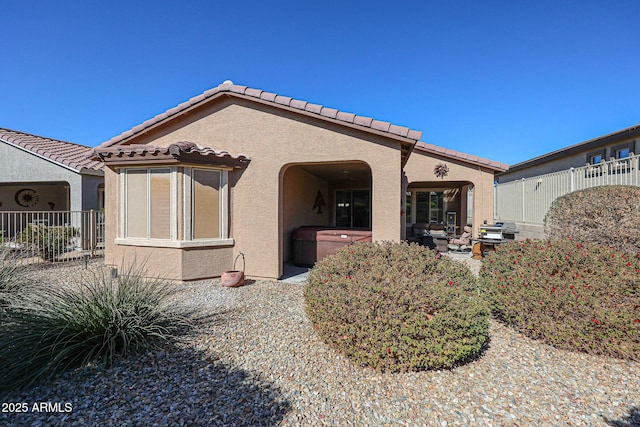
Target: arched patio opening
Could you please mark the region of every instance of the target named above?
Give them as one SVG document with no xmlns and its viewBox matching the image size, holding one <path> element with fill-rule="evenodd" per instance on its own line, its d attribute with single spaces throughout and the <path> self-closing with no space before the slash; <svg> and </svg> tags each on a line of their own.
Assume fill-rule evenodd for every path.
<svg viewBox="0 0 640 427">
<path fill-rule="evenodd" d="M 281 172 L 280 248 L 281 264 L 294 261 L 293 234 L 298 228 L 304 226 L 337 227 L 343 229 L 372 230 L 372 173 L 369 165 L 361 161 L 347 161 L 345 162 L 315 163 L 297 163 L 284 166 Z"/>
<path fill-rule="evenodd" d="M 429 227 L 443 230 L 450 235 L 460 235 L 465 225 L 473 226 L 473 214 L 474 210 L 473 193 L 474 184 L 469 181 L 416 181 L 408 184 L 405 193 L 405 213 L 406 235 L 408 239 L 414 235 L 414 228 L 422 229 Z"/>
</svg>

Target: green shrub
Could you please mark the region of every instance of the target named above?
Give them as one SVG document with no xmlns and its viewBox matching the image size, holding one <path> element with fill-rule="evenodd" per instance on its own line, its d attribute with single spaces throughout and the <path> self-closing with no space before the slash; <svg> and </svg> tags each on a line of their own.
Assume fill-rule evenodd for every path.
<svg viewBox="0 0 640 427">
<path fill-rule="evenodd" d="M 327 343 L 357 363 L 385 371 L 412 371 L 428 369 L 450 368 L 470 360 L 480 352 L 488 339 L 488 307 L 478 296 L 474 275 L 464 266 L 447 258 L 437 259 L 436 253 L 418 245 L 385 243 L 364 243 L 346 247 L 319 262 L 310 272 L 305 290 L 306 310 L 319 336 Z"/>
<path fill-rule="evenodd" d="M 168 340 L 184 323 L 183 318 L 168 309 L 168 300 L 176 291 L 175 286 L 159 279 L 144 279 L 145 273 L 143 268 L 132 265 L 114 280 L 105 268 L 86 270 L 86 274 L 70 278 L 70 283 L 43 286 L 30 290 L 19 299 L 13 301 L 2 320 L 0 332 L 0 364 L 2 368 L 0 379 L 0 392 L 27 386 L 40 379 L 46 379 L 61 370 L 98 360 L 109 366 L 117 354 L 124 356 L 154 344 L 156 340 Z"/>
<path fill-rule="evenodd" d="M 530 240 L 502 245 L 485 259 L 480 274 L 480 282 L 489 295 L 494 315 L 501 321 L 530 337 L 560 348 L 627 359 L 640 359 L 640 254 L 629 254 L 606 246 L 584 244 L 567 239 L 555 241 L 536 241 Z"/>
<path fill-rule="evenodd" d="M 552 204 L 545 218 L 545 232 L 550 239 L 570 238 L 585 243 L 602 244 L 630 252 L 640 252 L 640 187 L 632 186 L 599 186 L 570 193 L 555 200 Z"/>
<path fill-rule="evenodd" d="M 53 259 L 68 251 L 73 239 L 77 234 L 77 230 L 69 226 L 55 226 L 37 225 L 29 224 L 22 232 L 17 235 L 15 239 L 17 243 L 48 261 Z"/>
</svg>

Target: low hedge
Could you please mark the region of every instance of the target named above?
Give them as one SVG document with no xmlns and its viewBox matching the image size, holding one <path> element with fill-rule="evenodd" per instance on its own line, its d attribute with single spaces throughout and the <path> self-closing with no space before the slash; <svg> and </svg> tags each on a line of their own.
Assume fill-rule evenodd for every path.
<svg viewBox="0 0 640 427">
<path fill-rule="evenodd" d="M 487 343 L 489 310 L 478 294 L 474 276 L 465 266 L 449 259 L 441 259 L 435 252 L 418 245 L 386 243 L 358 244 L 341 249 L 336 255 L 326 257 L 311 270 L 305 290 L 306 310 L 318 334 L 325 342 L 357 363 L 384 371 L 400 372 L 454 367 L 475 357 Z"/>
<path fill-rule="evenodd" d="M 607 246 L 586 244 L 567 239 L 542 241 L 530 240 L 503 245 L 485 259 L 480 274 L 480 282 L 489 297 L 493 314 L 499 320 L 532 338 L 540 340 L 559 348 L 626 359 L 640 360 L 640 254 L 622 252 Z"/>
</svg>

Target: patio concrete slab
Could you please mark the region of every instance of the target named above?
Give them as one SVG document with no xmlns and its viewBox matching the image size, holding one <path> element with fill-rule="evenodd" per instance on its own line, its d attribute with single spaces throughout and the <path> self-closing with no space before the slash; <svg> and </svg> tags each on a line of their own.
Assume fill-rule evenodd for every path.
<svg viewBox="0 0 640 427">
<path fill-rule="evenodd" d="M 310 268 L 297 266 L 291 263 L 285 263 L 283 267 L 283 274 L 279 280 L 288 283 L 298 284 L 302 284 L 306 283 L 307 276 Z"/>
</svg>

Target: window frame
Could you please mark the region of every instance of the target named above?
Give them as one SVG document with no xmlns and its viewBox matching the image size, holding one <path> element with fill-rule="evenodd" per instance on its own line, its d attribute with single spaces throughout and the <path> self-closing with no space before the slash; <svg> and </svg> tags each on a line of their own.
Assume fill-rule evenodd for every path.
<svg viewBox="0 0 640 427">
<path fill-rule="evenodd" d="M 606 149 L 602 149 L 602 150 L 595 151 L 587 153 L 587 161 L 586 163 L 591 166 L 597 166 L 606 161 Z M 593 162 L 593 158 L 597 156 L 601 156 L 601 161 L 596 163 Z"/>
<path fill-rule="evenodd" d="M 616 160 L 623 160 L 623 161 L 629 158 L 633 152 L 633 148 L 635 142 L 631 141 L 626 143 L 617 145 L 611 147 L 611 157 L 615 159 Z M 625 149 L 629 151 L 629 154 L 625 157 L 618 157 L 619 152 L 625 150 Z"/>
<path fill-rule="evenodd" d="M 182 167 L 162 165 L 154 166 L 139 165 L 119 168 L 115 171 L 119 176 L 119 218 L 115 243 L 119 245 L 180 248 L 216 246 L 232 246 L 235 240 L 229 237 L 228 192 L 228 168 L 214 167 L 216 168 L 186 166 Z M 219 207 L 220 211 L 219 215 L 220 237 L 214 238 L 192 239 L 192 191 L 193 186 L 192 169 L 213 170 L 220 172 Z M 150 238 L 150 228 L 151 224 L 149 216 L 150 198 L 149 184 L 151 177 L 150 170 L 167 170 L 169 174 L 170 186 L 170 234 L 168 238 Z M 127 216 L 128 172 L 133 170 L 140 171 L 145 169 L 147 180 L 147 237 L 127 237 Z M 179 211 L 183 214 L 179 224 Z M 178 229 L 178 225 L 182 226 L 182 234 Z M 183 195 L 179 204 L 179 193 Z M 182 179 L 178 176 L 182 174 Z"/>
<path fill-rule="evenodd" d="M 373 208 L 371 188 L 358 187 L 356 188 L 336 188 L 333 193 L 334 198 L 333 209 L 334 218 L 333 222 L 337 228 L 338 226 L 338 192 L 348 192 L 349 194 L 350 226 L 341 226 L 339 227 L 354 228 L 362 228 L 371 230 Z M 355 206 L 354 197 L 354 192 L 366 192 L 368 199 L 368 216 L 367 220 L 369 225 L 364 227 L 360 226 L 358 227 L 354 226 L 354 210 Z"/>
<path fill-rule="evenodd" d="M 410 218 L 412 221 L 405 220 L 406 226 L 411 226 L 417 223 L 432 224 L 444 224 L 444 214 L 446 211 L 446 202 L 443 194 L 448 190 L 440 188 L 424 188 L 411 188 L 407 189 L 407 192 L 411 193 L 410 200 L 411 198 L 411 207 L 410 205 L 411 212 L 407 212 L 406 218 Z M 431 204 L 432 193 L 442 194 L 442 212 L 443 218 L 441 223 L 430 222 L 431 216 L 432 215 Z M 418 220 L 417 193 L 428 193 L 428 211 L 427 213 L 429 221 L 423 222 Z"/>
<path fill-rule="evenodd" d="M 134 167 L 124 168 L 120 171 L 121 181 L 121 194 L 120 192 L 121 208 L 119 235 L 120 239 L 126 239 L 127 241 L 138 240 L 158 241 L 169 240 L 174 240 L 177 233 L 177 223 L 175 214 L 177 205 L 175 196 L 176 190 L 176 168 L 165 166 L 149 167 L 138 166 Z M 170 196 L 169 219 L 170 223 L 169 238 L 167 239 L 151 237 L 151 223 L 150 219 L 151 203 L 151 181 L 152 171 L 167 171 L 169 175 L 170 191 Z M 144 171 L 146 180 L 146 192 L 145 196 L 146 200 L 146 237 L 128 236 L 128 213 L 129 207 L 127 202 L 129 182 L 129 173 L 136 171 Z"/>
<path fill-rule="evenodd" d="M 224 169 L 220 168 L 185 167 L 183 173 L 184 184 L 183 185 L 183 241 L 200 242 L 229 240 L 228 213 L 228 171 Z M 193 171 L 215 171 L 220 173 L 219 196 L 219 238 L 209 238 L 195 239 L 193 236 L 193 229 L 195 209 L 193 200 L 194 186 Z"/>
</svg>

